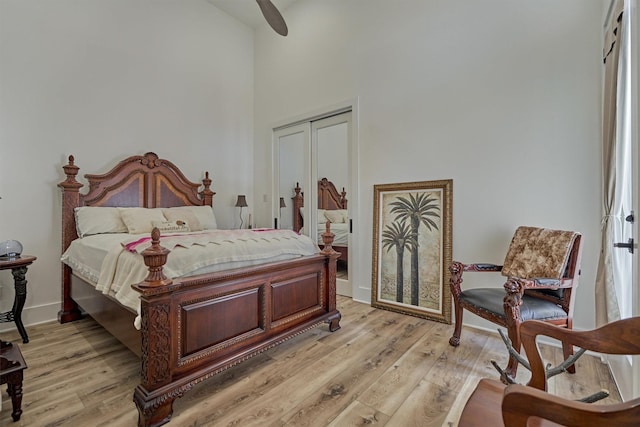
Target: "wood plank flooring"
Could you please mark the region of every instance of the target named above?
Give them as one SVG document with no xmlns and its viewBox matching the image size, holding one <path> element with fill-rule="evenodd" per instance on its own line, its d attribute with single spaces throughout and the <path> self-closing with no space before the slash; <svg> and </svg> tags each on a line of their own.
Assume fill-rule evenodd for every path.
<svg viewBox="0 0 640 427">
<path fill-rule="evenodd" d="M 337 304 L 343 316 L 341 330 L 330 334 L 325 324 L 199 384 L 175 402 L 172 426 L 351 426 L 363 425 L 396 426 L 455 426 L 464 404 L 480 377 L 498 377 L 489 360 L 494 359 L 504 366 L 507 358 L 503 343 L 498 335 L 464 327 L 461 346 L 454 348 L 447 344 L 454 327 L 378 309 L 340 297 Z M 139 381 L 139 359 L 92 320 L 87 318 L 77 322 L 61 325 L 55 322 L 29 327 L 30 343 L 22 345 L 17 332 L 4 333 L 2 338 L 18 344 L 29 366 L 25 373 L 22 418 L 15 423 L 10 419 L 11 403 L 4 386 L 0 426 L 136 426 L 137 411 L 132 400 L 133 390 Z M 620 401 L 607 368 L 598 358 L 586 355 L 579 360 L 576 375 L 563 374 L 552 380 L 550 391 L 571 398 L 578 398 L 604 388 L 612 392 L 609 402 Z M 562 358 L 561 351 L 553 347 L 544 347 L 544 354 L 553 364 Z M 527 370 L 521 368 L 517 380 L 523 384 L 529 377 Z"/>
</svg>

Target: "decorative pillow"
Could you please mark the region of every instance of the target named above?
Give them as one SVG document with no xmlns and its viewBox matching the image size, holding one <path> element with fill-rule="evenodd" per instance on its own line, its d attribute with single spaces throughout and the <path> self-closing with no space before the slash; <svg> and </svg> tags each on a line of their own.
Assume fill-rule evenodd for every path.
<svg viewBox="0 0 640 427">
<path fill-rule="evenodd" d="M 193 213 L 203 229 L 206 230 L 213 230 L 218 228 L 216 219 L 214 215 L 213 210 L 211 206 L 181 206 L 177 209 L 185 209 Z"/>
<path fill-rule="evenodd" d="M 325 214 L 326 212 L 326 210 L 322 209 L 318 209 L 317 212 L 317 220 L 318 224 L 325 224 L 328 219 Z"/>
<path fill-rule="evenodd" d="M 120 211 L 121 217 L 130 234 L 138 234 L 149 233 L 152 231 L 154 222 L 165 222 L 166 218 L 164 217 L 162 208 L 118 208 Z"/>
<path fill-rule="evenodd" d="M 176 207 L 172 208 L 164 208 L 163 213 L 167 221 L 174 223 L 181 222 L 186 223 L 190 231 L 202 231 L 203 227 L 202 225 L 196 216 L 196 214 L 186 207 Z"/>
<path fill-rule="evenodd" d="M 160 232 L 187 232 L 191 231 L 189 226 L 185 221 L 180 220 L 173 221 L 170 220 L 166 221 L 161 221 L 163 222 L 153 221 L 152 226 L 158 228 Z"/>
<path fill-rule="evenodd" d="M 326 210 L 324 214 L 327 219 L 332 223 L 344 223 L 344 217 L 343 213 L 337 210 Z"/>
<path fill-rule="evenodd" d="M 83 237 L 96 234 L 111 233 L 128 233 L 127 227 L 121 218 L 118 208 L 112 207 L 78 207 L 73 211 L 75 212 L 76 226 L 78 236 Z"/>
<path fill-rule="evenodd" d="M 562 278 L 573 243 L 578 233 L 571 231 L 565 231 L 521 226 L 516 231 L 513 237 L 503 264 L 502 275 L 510 277 L 517 277 L 525 279 L 541 278 L 558 279 Z"/>
</svg>

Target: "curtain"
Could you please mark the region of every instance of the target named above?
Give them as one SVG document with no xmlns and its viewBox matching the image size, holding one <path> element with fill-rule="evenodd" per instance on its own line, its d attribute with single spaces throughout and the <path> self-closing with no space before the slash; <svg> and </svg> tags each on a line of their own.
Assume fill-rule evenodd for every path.
<svg viewBox="0 0 640 427">
<path fill-rule="evenodd" d="M 603 209 L 601 247 L 596 278 L 595 294 L 596 306 L 596 325 L 600 326 L 620 318 L 620 310 L 616 290 L 614 276 L 614 249 L 613 244 L 616 237 L 616 228 L 619 228 L 621 219 L 616 209 L 619 204 L 616 191 L 617 163 L 617 151 L 618 128 L 617 124 L 618 102 L 618 78 L 619 56 L 622 34 L 622 13 L 624 4 L 623 0 L 615 0 L 608 24 L 605 30 L 605 37 L 603 57 L 604 65 L 604 71 L 602 157 L 603 191 Z"/>
</svg>

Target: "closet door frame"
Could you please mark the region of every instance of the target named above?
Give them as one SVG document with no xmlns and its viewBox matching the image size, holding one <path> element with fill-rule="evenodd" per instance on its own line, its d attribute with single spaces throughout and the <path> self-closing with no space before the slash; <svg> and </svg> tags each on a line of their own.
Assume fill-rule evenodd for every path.
<svg viewBox="0 0 640 427">
<path fill-rule="evenodd" d="M 346 113 L 350 112 L 350 119 L 348 152 L 349 176 L 348 208 L 351 230 L 349 237 L 349 269 L 348 276 L 352 299 L 367 303 L 371 292 L 369 286 L 358 286 L 359 281 L 362 252 L 357 246 L 359 241 L 358 237 L 361 225 L 358 214 L 360 210 L 358 146 L 358 100 L 354 99 L 325 108 L 276 123 L 272 127 L 272 153 L 274 174 L 272 192 L 272 208 L 273 218 L 279 218 L 279 203 L 280 191 L 279 187 L 280 159 L 278 137 L 286 129 L 292 130 L 294 126 L 307 125 L 310 133 L 309 148 L 305 166 L 305 180 L 303 188 L 306 202 L 308 193 L 311 197 L 313 204 L 305 203 L 304 212 L 304 218 L 308 218 L 313 223 L 317 223 L 317 182 L 318 178 L 317 173 L 316 153 L 311 141 L 311 132 L 312 122 L 323 120 Z M 305 234 L 310 234 L 305 227 Z M 310 236 L 312 240 L 316 238 L 317 236 Z"/>
</svg>

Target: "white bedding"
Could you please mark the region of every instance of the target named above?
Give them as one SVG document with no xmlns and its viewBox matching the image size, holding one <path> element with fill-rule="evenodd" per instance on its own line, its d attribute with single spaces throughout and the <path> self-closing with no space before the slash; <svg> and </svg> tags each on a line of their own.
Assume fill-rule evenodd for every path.
<svg viewBox="0 0 640 427">
<path fill-rule="evenodd" d="M 219 230 L 162 236 L 160 244 L 171 251 L 162 272 L 169 278 L 184 277 L 228 269 L 261 264 L 315 254 L 319 248 L 306 236 L 300 235 L 290 230 Z M 113 297 L 122 304 L 139 312 L 139 294 L 129 285 L 143 281 L 148 272 L 140 253 L 151 244 L 149 235 L 115 234 L 99 234 L 74 240 L 60 260 L 72 268 L 76 274 L 96 285 L 96 289 Z"/>
</svg>

